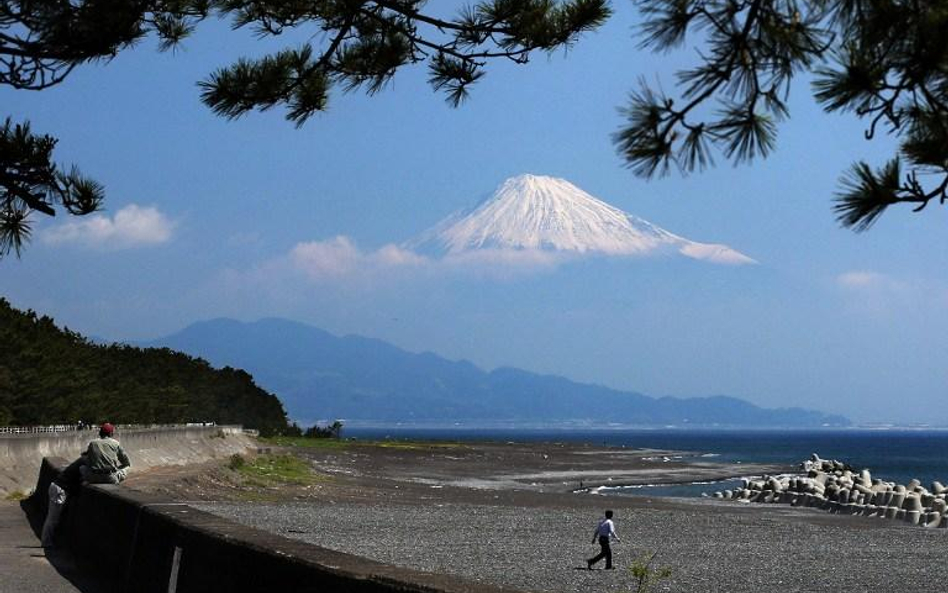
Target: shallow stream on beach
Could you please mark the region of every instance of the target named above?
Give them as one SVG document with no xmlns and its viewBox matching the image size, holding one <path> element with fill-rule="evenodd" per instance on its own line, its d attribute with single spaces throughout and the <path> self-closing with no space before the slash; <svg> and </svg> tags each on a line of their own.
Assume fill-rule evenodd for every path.
<svg viewBox="0 0 948 593">
<path fill-rule="evenodd" d="M 345 428 L 345 436 L 360 438 L 521 441 L 561 441 L 690 452 L 689 458 L 726 463 L 798 465 L 815 453 L 825 459 L 837 459 L 848 463 L 855 469 L 868 468 L 874 477 L 903 484 L 916 477 L 926 486 L 936 479 L 948 485 L 948 430 L 867 429 L 825 430 L 656 430 L 617 428 L 590 429 L 560 428 L 429 428 L 401 426 L 402 427 Z M 602 494 L 695 497 L 741 485 L 739 479 L 712 483 L 608 488 L 602 490 Z"/>
<path fill-rule="evenodd" d="M 743 482 L 742 478 L 709 482 L 698 482 L 668 485 L 661 484 L 657 485 L 642 485 L 611 487 L 603 487 L 598 490 L 599 494 L 608 495 L 635 496 L 687 497 L 711 496 L 714 492 L 740 488 Z"/>
</svg>

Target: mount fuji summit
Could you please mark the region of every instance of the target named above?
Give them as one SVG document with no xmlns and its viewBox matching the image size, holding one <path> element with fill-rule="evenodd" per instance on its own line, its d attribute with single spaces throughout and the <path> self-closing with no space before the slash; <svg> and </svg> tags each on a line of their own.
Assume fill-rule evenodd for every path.
<svg viewBox="0 0 948 593">
<path fill-rule="evenodd" d="M 403 246 L 413 250 L 438 253 L 445 256 L 459 256 L 486 250 L 515 251 L 538 251 L 569 254 L 624 256 L 640 256 L 655 253 L 677 252 L 687 257 L 722 264 L 753 264 L 755 260 L 725 245 L 696 242 L 674 234 L 651 223 L 605 203 L 563 179 L 525 174 L 508 179 L 487 199 L 471 210 L 454 213 Z"/>
</svg>

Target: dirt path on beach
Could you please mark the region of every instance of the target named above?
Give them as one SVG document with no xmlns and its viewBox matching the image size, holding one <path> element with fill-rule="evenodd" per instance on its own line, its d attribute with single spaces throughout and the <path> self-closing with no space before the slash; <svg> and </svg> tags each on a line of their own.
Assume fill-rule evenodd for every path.
<svg viewBox="0 0 948 593">
<path fill-rule="evenodd" d="M 495 499 L 499 495 L 534 501 L 531 505 L 542 505 L 552 495 L 574 495 L 578 492 L 595 494 L 600 486 L 689 483 L 695 481 L 712 481 L 739 476 L 775 474 L 794 470 L 785 466 L 728 464 L 716 463 L 695 453 L 645 449 L 612 448 L 573 443 L 492 443 L 393 442 L 376 443 L 353 442 L 343 447 L 278 449 L 270 447 L 271 452 L 289 452 L 306 459 L 323 479 L 304 487 L 287 486 L 264 493 L 271 500 L 294 500 L 330 497 L 334 500 L 367 500 L 379 497 L 404 501 L 429 502 L 434 494 L 465 500 Z M 132 488 L 161 494 L 177 500 L 235 500 L 247 488 L 218 462 L 196 466 L 157 468 L 130 477 L 126 484 Z"/>
</svg>

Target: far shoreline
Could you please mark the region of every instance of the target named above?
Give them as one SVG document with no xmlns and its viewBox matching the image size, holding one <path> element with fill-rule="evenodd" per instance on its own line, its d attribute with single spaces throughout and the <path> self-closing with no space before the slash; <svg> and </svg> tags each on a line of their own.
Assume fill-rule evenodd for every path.
<svg viewBox="0 0 948 593">
<path fill-rule="evenodd" d="M 529 423 L 486 422 L 482 423 L 423 422 L 417 423 L 395 423 L 339 419 L 344 425 L 344 432 L 373 433 L 389 432 L 398 433 L 452 432 L 463 433 L 490 432 L 517 433 L 597 433 L 613 433 L 622 432 L 646 434 L 665 433 L 696 434 L 725 434 L 742 433 L 758 435 L 775 434 L 890 433 L 916 434 L 928 432 L 935 433 L 948 433 L 948 426 L 931 426 L 888 424 L 866 424 L 846 426 L 771 426 L 715 425 L 647 425 L 637 424 Z M 335 421 L 317 420 L 304 423 L 324 425 Z"/>
</svg>

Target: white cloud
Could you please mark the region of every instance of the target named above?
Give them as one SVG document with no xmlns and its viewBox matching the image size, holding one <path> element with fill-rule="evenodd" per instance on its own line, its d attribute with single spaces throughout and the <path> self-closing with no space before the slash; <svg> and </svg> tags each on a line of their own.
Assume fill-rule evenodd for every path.
<svg viewBox="0 0 948 593">
<path fill-rule="evenodd" d="M 362 252 L 352 240 L 344 236 L 338 236 L 330 240 L 299 243 L 290 251 L 289 258 L 294 268 L 302 272 L 311 279 L 339 278 L 347 276 L 366 276 L 395 268 L 416 267 L 427 265 L 430 260 L 394 245 L 387 245 L 374 252 Z"/>
<path fill-rule="evenodd" d="M 420 266 L 428 263 L 428 259 L 413 252 L 392 244 L 383 247 L 372 256 L 377 263 L 390 266 Z"/>
<path fill-rule="evenodd" d="M 839 274 L 836 278 L 836 284 L 857 299 L 887 299 L 902 306 L 924 308 L 934 305 L 942 309 L 948 302 L 948 288 L 944 281 L 924 278 L 903 278 L 866 270 L 857 270 Z"/>
<path fill-rule="evenodd" d="M 886 319 L 896 315 L 904 316 L 910 311 L 944 311 L 948 303 L 948 289 L 944 281 L 917 277 L 909 278 L 894 276 L 869 270 L 853 270 L 838 275 L 835 280 L 850 310 Z"/>
<path fill-rule="evenodd" d="M 565 250 L 484 248 L 436 257 L 423 255 L 404 246 L 388 244 L 376 250 L 362 250 L 350 237 L 339 235 L 330 239 L 299 242 L 284 255 L 256 266 L 248 275 L 261 282 L 283 282 L 302 277 L 311 282 L 331 282 L 352 286 L 371 284 L 384 280 L 403 277 L 407 271 L 420 277 L 449 276 L 470 276 L 503 279 L 550 272 L 560 266 L 591 256 L 608 256 L 602 253 L 583 253 Z M 689 243 L 679 250 L 686 256 L 716 263 L 734 265 L 753 264 L 758 262 L 722 245 Z"/>
<path fill-rule="evenodd" d="M 363 256 L 355 246 L 347 237 L 338 236 L 333 239 L 321 242 L 317 241 L 297 244 L 291 251 L 289 255 L 291 261 L 296 268 L 313 278 L 345 275 L 355 270 Z"/>
<path fill-rule="evenodd" d="M 848 288 L 861 288 L 878 287 L 883 286 L 889 283 L 888 278 L 882 274 L 870 271 L 849 271 L 839 275 L 836 280 L 839 285 Z"/>
<path fill-rule="evenodd" d="M 340 235 L 328 240 L 297 243 L 283 259 L 286 265 L 278 265 L 274 262 L 261 268 L 274 272 L 288 267 L 312 281 L 333 280 L 373 281 L 396 273 L 400 275 L 409 270 L 419 274 L 432 275 L 472 274 L 481 276 L 504 277 L 549 270 L 563 263 L 577 258 L 576 254 L 537 250 L 485 249 L 437 258 L 428 257 L 395 244 L 388 244 L 374 251 L 363 251 L 348 237 Z"/>
<path fill-rule="evenodd" d="M 72 243 L 84 245 L 118 249 L 136 246 L 160 244 L 169 241 L 173 233 L 174 224 L 156 208 L 151 206 L 143 207 L 133 204 L 120 209 L 112 218 L 101 214 L 95 214 L 79 217 L 46 230 L 40 237 L 43 242 L 53 245 Z"/>
</svg>

